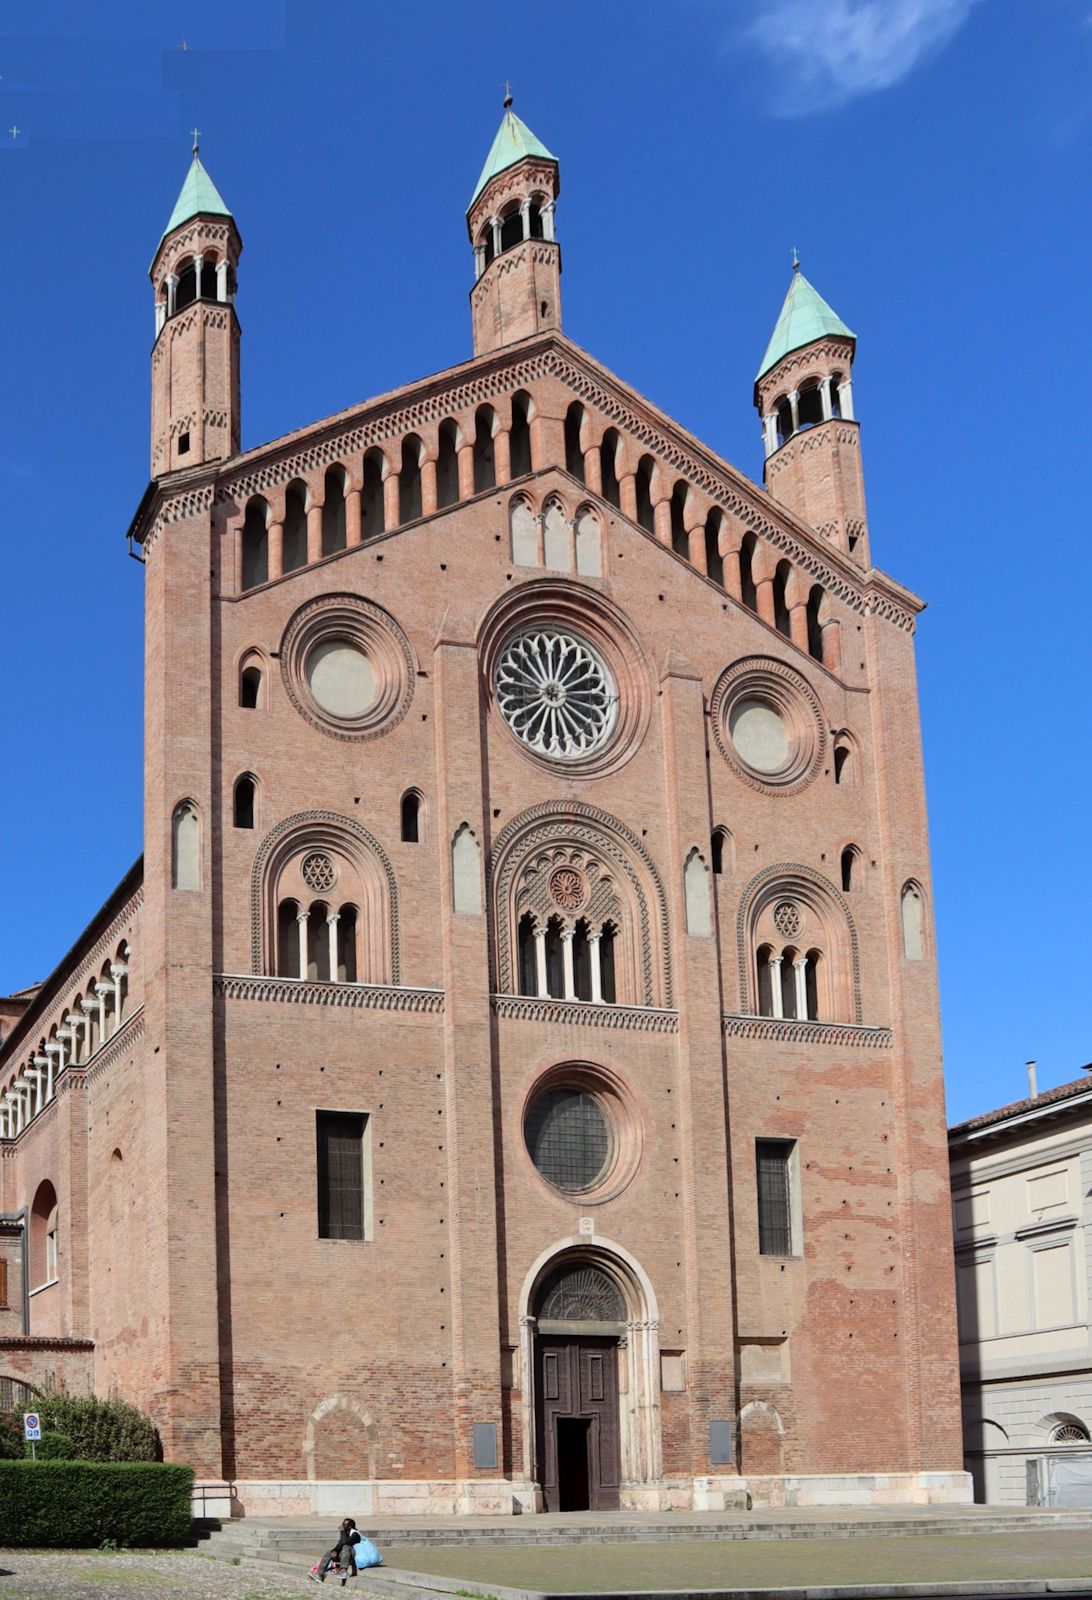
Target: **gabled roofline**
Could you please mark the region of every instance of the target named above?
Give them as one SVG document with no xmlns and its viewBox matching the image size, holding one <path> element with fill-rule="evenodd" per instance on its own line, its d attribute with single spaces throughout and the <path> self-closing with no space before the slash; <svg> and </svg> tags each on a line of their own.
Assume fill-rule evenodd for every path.
<svg viewBox="0 0 1092 1600">
<path fill-rule="evenodd" d="M 956 1149 L 1002 1137 L 1032 1125 L 1073 1115 L 1085 1115 L 1092 1107 L 1092 1078 L 1086 1077 L 1063 1084 L 1033 1097 L 1028 1097 L 952 1126 L 948 1133 L 950 1150 L 955 1153 Z"/>
<path fill-rule="evenodd" d="M 4 1063 L 16 1052 L 14 1046 L 34 1031 L 34 1024 L 41 1015 L 48 1010 L 67 986 L 66 981 L 86 949 L 95 942 L 141 886 L 143 881 L 143 856 L 141 854 L 52 971 L 41 984 L 32 1002 L 0 1045 L 0 1063 Z"/>
<path fill-rule="evenodd" d="M 554 330 L 464 362 L 375 397 L 232 457 L 175 473 L 150 485 L 129 530 L 133 540 L 142 544 L 153 526 L 161 502 L 175 494 L 230 488 L 232 482 L 254 468 L 286 455 L 305 441 L 310 449 L 358 423 L 404 409 L 407 405 L 440 395 L 469 376 L 491 375 L 553 351 L 577 368 L 621 405 L 645 411 L 668 445 L 693 457 L 699 469 L 723 480 L 760 517 L 783 528 L 854 594 L 879 592 L 915 616 L 926 608 L 924 600 L 876 567 L 863 571 L 838 550 L 822 541 L 814 530 L 757 484 L 667 415 L 661 409 L 560 331 Z M 685 465 L 677 466 L 680 477 L 687 475 Z M 650 453 L 656 453 L 657 445 L 649 442 Z"/>
</svg>

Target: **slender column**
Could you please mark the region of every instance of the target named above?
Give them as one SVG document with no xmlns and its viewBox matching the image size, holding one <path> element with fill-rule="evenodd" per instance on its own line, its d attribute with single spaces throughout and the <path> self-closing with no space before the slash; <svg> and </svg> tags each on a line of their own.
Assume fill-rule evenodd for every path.
<svg viewBox="0 0 1092 1600">
<path fill-rule="evenodd" d="M 767 578 L 756 582 L 756 610 L 760 618 L 772 626 L 776 626 L 775 615 L 775 609 L 772 578 Z"/>
<path fill-rule="evenodd" d="M 530 209 L 531 203 L 529 195 L 523 199 L 520 204 L 520 213 L 522 229 L 522 235 L 524 240 L 529 239 L 531 235 L 530 220 Z"/>
<path fill-rule="evenodd" d="M 167 303 L 167 316 L 172 316 L 176 310 L 177 292 L 179 280 L 175 274 L 167 274 L 166 283 L 168 292 Z"/>
<path fill-rule="evenodd" d="M 703 522 L 698 525 L 687 530 L 690 563 L 701 573 L 708 575 L 705 538 L 705 526 Z"/>
<path fill-rule="evenodd" d="M 599 446 L 593 446 L 584 452 L 584 466 L 585 482 L 588 489 L 595 494 L 602 495 L 601 455 Z"/>
<path fill-rule="evenodd" d="M 457 454 L 459 499 L 463 501 L 471 498 L 474 494 L 473 441 L 466 443 L 459 447 Z"/>
<path fill-rule="evenodd" d="M 799 429 L 799 391 L 793 390 L 788 397 L 791 409 L 792 425 L 793 434 Z"/>
<path fill-rule="evenodd" d="M 494 436 L 494 447 L 495 477 L 497 485 L 505 484 L 511 481 L 510 443 L 509 431 L 501 429 Z"/>
<path fill-rule="evenodd" d="M 195 301 L 200 300 L 202 295 L 202 279 L 204 263 L 202 258 L 198 255 L 194 259 L 195 285 Z"/>
<path fill-rule="evenodd" d="M 166 318 L 166 304 L 160 297 L 155 304 L 155 329 L 157 338 L 165 322 Z"/>
<path fill-rule="evenodd" d="M 819 385 L 822 415 L 824 421 L 832 419 L 833 414 L 831 396 L 831 376 L 828 374 L 821 379 Z"/>
<path fill-rule="evenodd" d="M 534 934 L 537 990 L 540 998 L 548 997 L 548 982 L 546 952 L 546 930 L 542 927 L 535 927 Z"/>
<path fill-rule="evenodd" d="M 555 238 L 555 201 L 551 198 L 542 209 L 543 232 L 544 238 L 552 242 Z"/>
<path fill-rule="evenodd" d="M 601 980 L 601 967 L 600 948 L 601 932 L 595 932 L 588 935 L 588 942 L 590 961 L 591 985 L 591 1001 L 598 1004 L 603 1002 Z"/>
<path fill-rule="evenodd" d="M 34 1065 L 46 1071 L 46 1100 L 47 1104 L 53 1099 L 55 1090 L 53 1066 L 52 1058 L 45 1054 L 34 1056 Z"/>
<path fill-rule="evenodd" d="M 322 555 L 322 527 L 323 507 L 321 503 L 313 503 L 308 507 L 306 520 L 307 530 L 307 563 L 311 564 L 321 559 Z"/>
<path fill-rule="evenodd" d="M 98 979 L 94 985 L 94 992 L 98 1002 L 98 1041 L 100 1046 L 106 1041 L 106 1000 L 111 991 L 109 985 Z"/>
<path fill-rule="evenodd" d="M 799 956 L 793 961 L 796 1007 L 796 1017 L 800 1020 L 806 1020 L 808 1015 L 806 983 L 806 956 Z"/>
<path fill-rule="evenodd" d="M 805 653 L 809 652 L 809 645 L 807 615 L 807 602 L 796 604 L 789 608 L 790 637 L 793 643 Z"/>
<path fill-rule="evenodd" d="M 270 580 L 283 576 L 283 521 L 271 521 L 267 530 L 267 556 L 268 576 Z"/>
<path fill-rule="evenodd" d="M 781 977 L 782 957 L 778 955 L 771 955 L 768 960 L 770 975 L 771 1007 L 771 1013 L 774 1018 L 783 1018 L 783 1011 Z"/>
<path fill-rule="evenodd" d="M 31 1114 L 36 1115 L 42 1111 L 44 1102 L 42 1085 L 43 1075 L 40 1070 L 31 1068 L 24 1068 L 24 1076 L 28 1085 L 28 1096 L 33 1102 Z"/>
<path fill-rule="evenodd" d="M 384 509 L 384 525 L 387 532 L 399 527 L 401 519 L 399 497 L 399 473 L 392 470 L 383 481 Z"/>
<path fill-rule="evenodd" d="M 437 508 L 437 463 L 433 457 L 422 462 L 420 472 L 421 480 L 422 516 L 428 516 L 434 514 Z"/>
<path fill-rule="evenodd" d="M 120 1026 L 122 1019 L 122 1002 L 121 987 L 123 978 L 127 975 L 128 968 L 125 963 L 118 962 L 110 964 L 110 970 L 114 988 L 115 1004 L 114 1032 Z"/>
<path fill-rule="evenodd" d="M 80 1054 L 80 1036 L 78 1030 L 85 1030 L 86 1024 L 86 1018 L 69 1011 L 64 1017 L 64 1021 L 70 1032 L 72 1038 L 71 1055 L 74 1064 Z M 39 1063 L 35 1057 L 35 1063 L 44 1065 L 44 1061 Z"/>
<path fill-rule="evenodd" d="M 8 1108 L 5 1100 L 0 1100 L 0 1138 L 10 1138 L 8 1118 Z"/>
<path fill-rule="evenodd" d="M 573 948 L 574 928 L 565 927 L 561 933 L 563 964 L 563 979 L 564 999 L 569 1000 L 575 999 L 575 990 Z"/>
<path fill-rule="evenodd" d="M 346 493 L 345 503 L 346 525 L 346 547 L 354 547 L 362 542 L 361 489 L 349 488 Z"/>
<path fill-rule="evenodd" d="M 672 543 L 671 516 L 671 504 L 669 498 L 664 498 L 657 502 L 653 508 L 655 536 L 660 543 L 670 548 Z"/>
<path fill-rule="evenodd" d="M 777 418 L 776 411 L 765 414 L 762 420 L 764 448 L 767 458 L 778 448 L 777 441 Z"/>
<path fill-rule="evenodd" d="M 228 303 L 228 264 L 226 258 L 222 258 L 216 265 L 216 279 L 217 289 L 216 296 L 218 303 Z"/>
<path fill-rule="evenodd" d="M 330 982 L 338 982 L 338 931 L 339 913 L 335 911 L 327 915 Z"/>
<path fill-rule="evenodd" d="M 629 472 L 618 477 L 619 487 L 619 495 L 622 514 L 632 522 L 637 523 L 637 503 L 635 477 L 635 473 Z"/>
<path fill-rule="evenodd" d="M 843 419 L 851 421 L 855 419 L 852 390 L 852 381 L 848 372 L 843 378 L 839 387 L 840 410 Z"/>
<path fill-rule="evenodd" d="M 92 1054 L 94 1049 L 93 1028 L 93 1014 L 96 1009 L 96 1003 L 89 997 L 83 997 L 80 1002 L 80 1009 L 84 1013 L 85 1033 L 85 1043 L 88 1056 Z"/>
<path fill-rule="evenodd" d="M 474 244 L 474 254 L 475 276 L 476 280 L 480 278 L 485 269 L 485 247 L 483 243 Z"/>
<path fill-rule="evenodd" d="M 502 227 L 501 220 L 497 217 L 490 218 L 490 225 L 492 232 L 494 256 L 498 256 L 501 252 L 501 235 Z"/>
<path fill-rule="evenodd" d="M 822 625 L 821 634 L 822 662 L 828 669 L 834 672 L 840 671 L 841 665 L 840 636 L 840 623 L 835 619 L 830 619 Z"/>
<path fill-rule="evenodd" d="M 302 911 L 297 914 L 298 942 L 298 976 L 302 981 L 308 977 L 307 942 L 307 931 L 308 915 L 307 911 Z"/>
</svg>

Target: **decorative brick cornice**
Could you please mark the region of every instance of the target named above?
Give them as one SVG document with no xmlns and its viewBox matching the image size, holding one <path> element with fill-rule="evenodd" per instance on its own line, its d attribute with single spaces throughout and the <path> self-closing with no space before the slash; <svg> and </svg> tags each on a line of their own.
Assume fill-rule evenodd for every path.
<svg viewBox="0 0 1092 1600">
<path fill-rule="evenodd" d="M 495 995 L 491 998 L 494 1014 L 500 1019 L 538 1022 L 555 1025 L 581 1025 L 596 1028 L 610 1028 L 631 1031 L 676 1034 L 679 1029 L 678 1013 L 673 1010 L 649 1007 L 622 1006 L 546 998 Z"/>
<path fill-rule="evenodd" d="M 42 1335 L 10 1335 L 0 1336 L 0 1351 L 32 1350 L 93 1351 L 95 1347 L 95 1341 L 90 1338 L 44 1334 Z"/>
<path fill-rule="evenodd" d="M 234 1000 L 320 1005 L 329 1007 L 440 1014 L 445 1010 L 445 994 L 443 990 L 380 985 L 349 984 L 274 977 L 216 974 L 213 981 L 214 992 L 218 997 Z"/>
<path fill-rule="evenodd" d="M 106 1071 L 124 1054 L 134 1047 L 144 1034 L 144 1008 L 142 1004 L 125 1020 L 117 1031 L 88 1061 L 86 1067 L 78 1064 L 67 1068 L 60 1078 L 59 1083 L 70 1073 L 76 1078 L 82 1078 L 85 1083 L 93 1082 Z"/>
<path fill-rule="evenodd" d="M 821 1044 L 879 1049 L 890 1049 L 893 1043 L 892 1029 L 886 1027 L 770 1018 L 736 1014 L 723 1014 L 722 1023 L 725 1036 L 731 1038 L 801 1044 Z"/>
</svg>

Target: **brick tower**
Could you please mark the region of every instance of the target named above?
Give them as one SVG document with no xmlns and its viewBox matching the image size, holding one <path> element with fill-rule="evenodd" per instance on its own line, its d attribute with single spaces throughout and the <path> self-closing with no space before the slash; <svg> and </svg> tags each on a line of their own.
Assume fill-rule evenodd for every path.
<svg viewBox="0 0 1092 1600">
<path fill-rule="evenodd" d="M 856 338 L 801 272 L 796 259 L 791 284 L 755 381 L 755 403 L 762 419 L 765 452 L 764 485 L 773 496 L 864 567 L 869 565 L 868 538 L 858 424 L 854 416 L 851 373 Z"/>
<path fill-rule="evenodd" d="M 560 186 L 557 160 L 513 112 L 511 95 L 504 101 L 504 115 L 484 165 L 467 214 L 468 233 L 474 248 L 476 282 L 471 293 L 474 351 L 476 357 L 560 326 L 560 248 L 554 236 L 554 209 Z"/>
<path fill-rule="evenodd" d="M 239 326 L 234 307 L 237 263 L 243 244 L 231 214 L 199 159 L 195 139 L 192 164 L 149 270 L 155 293 L 156 339 L 152 359 L 152 477 L 237 454 L 240 444 Z"/>
</svg>

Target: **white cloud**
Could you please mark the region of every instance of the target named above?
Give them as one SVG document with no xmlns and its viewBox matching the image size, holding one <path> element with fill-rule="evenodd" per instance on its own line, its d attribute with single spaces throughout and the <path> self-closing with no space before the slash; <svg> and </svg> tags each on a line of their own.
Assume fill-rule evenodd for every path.
<svg viewBox="0 0 1092 1600">
<path fill-rule="evenodd" d="M 765 54 L 777 72 L 776 109 L 786 116 L 836 106 L 861 95 L 891 87 L 944 45 L 962 25 L 978 0 L 758 0 L 761 12 L 745 29 L 745 37 Z"/>
</svg>

